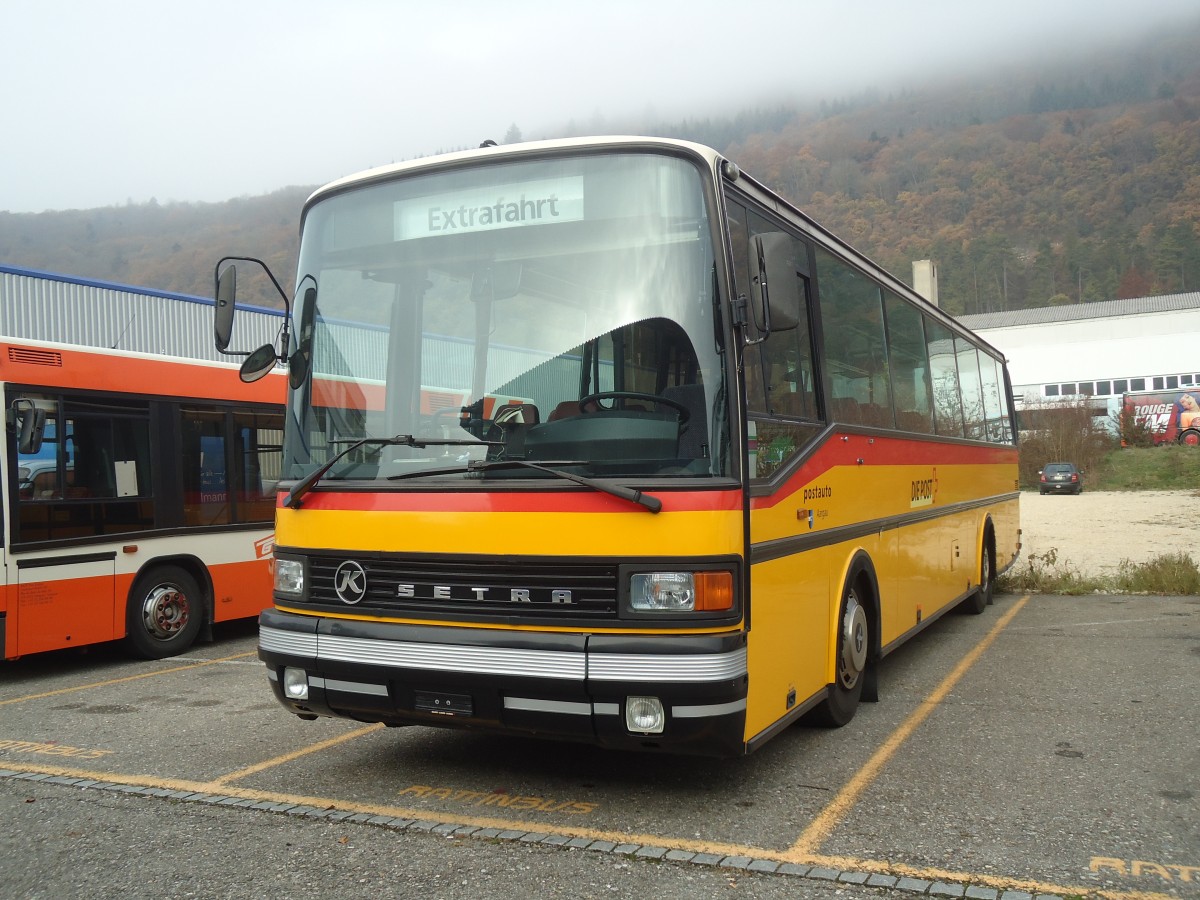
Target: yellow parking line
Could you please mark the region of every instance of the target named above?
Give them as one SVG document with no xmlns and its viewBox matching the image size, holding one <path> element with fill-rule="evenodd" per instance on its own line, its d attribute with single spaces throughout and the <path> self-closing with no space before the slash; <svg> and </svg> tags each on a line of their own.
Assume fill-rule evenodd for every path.
<svg viewBox="0 0 1200 900">
<path fill-rule="evenodd" d="M 223 794 L 248 800 L 308 806 L 318 810 L 330 810 L 445 823 L 480 828 L 495 828 L 505 832 L 550 833 L 620 844 L 634 844 L 725 856 L 738 856 L 782 862 L 795 862 L 795 853 L 757 847 L 661 835 L 635 833 L 490 817 L 473 816 L 324 797 L 256 790 L 188 780 L 106 772 L 26 763 L 14 764 L 6 762 L 3 767 L 9 770 L 168 790 L 213 794 L 216 787 Z M 993 873 L 971 873 L 928 867 L 915 867 L 893 862 L 859 858 L 812 855 L 803 860 L 809 865 L 958 883 L 1062 896 L 1094 896 L 1119 900 L 1173 900 L 1172 895 L 1137 890 L 1127 891 L 1100 889 L 1095 886 L 1062 885 L 1034 880 L 999 876 Z M 347 739 L 370 729 L 361 729 L 343 737 Z"/>
<path fill-rule="evenodd" d="M 2 765 L 8 770 L 203 793 L 219 791 L 234 797 L 364 813 L 511 831 L 547 832 L 620 844 L 638 844 L 673 849 L 895 875 L 1057 895 L 1088 895 L 1123 900 L 1168 900 L 1169 895 L 1143 891 L 1113 891 L 1090 886 L 1068 886 L 985 873 L 960 872 L 932 867 L 915 867 L 892 861 L 824 855 L 818 850 L 907 739 L 940 704 L 1031 598 L 1027 594 L 1002 616 L 984 638 L 955 667 L 812 822 L 791 847 L 783 850 L 663 835 L 644 834 L 453 813 L 241 788 L 228 783 L 383 729 L 382 723 L 366 726 L 247 767 L 206 782 L 142 775 L 133 775 L 6 761 Z M 0 706 L 173 673 L 253 656 L 252 652 L 2 701 Z"/>
<path fill-rule="evenodd" d="M 1029 595 L 1025 595 L 1005 613 L 989 632 L 958 664 L 908 718 L 876 751 L 868 761 L 809 825 L 789 850 L 796 861 L 806 858 L 817 852 L 833 830 L 848 813 L 865 790 L 872 784 L 882 769 L 917 728 L 938 706 L 1029 600 Z"/>
<path fill-rule="evenodd" d="M 203 667 L 256 655 L 257 650 L 244 653 L 234 655 L 161 670 L 141 673 L 134 675 L 76 686 L 4 700 L 0 700 L 0 706 L 40 699 L 81 691 L 109 686 L 178 672 Z"/>
<path fill-rule="evenodd" d="M 277 757 L 270 759 L 228 774 L 211 782 L 211 786 L 224 786 L 230 782 L 294 760 L 309 754 L 320 751 L 384 728 L 383 723 L 376 723 Z"/>
</svg>

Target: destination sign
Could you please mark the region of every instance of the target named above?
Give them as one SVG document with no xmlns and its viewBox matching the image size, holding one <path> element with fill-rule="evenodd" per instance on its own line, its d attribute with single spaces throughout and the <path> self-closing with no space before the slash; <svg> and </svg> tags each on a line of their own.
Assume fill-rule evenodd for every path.
<svg viewBox="0 0 1200 900">
<path fill-rule="evenodd" d="M 577 221 L 584 219 L 584 189 L 582 176 L 523 182 L 446 193 L 397 202 L 394 209 L 395 237 L 397 241 L 427 237 L 522 227 L 541 224 Z"/>
</svg>

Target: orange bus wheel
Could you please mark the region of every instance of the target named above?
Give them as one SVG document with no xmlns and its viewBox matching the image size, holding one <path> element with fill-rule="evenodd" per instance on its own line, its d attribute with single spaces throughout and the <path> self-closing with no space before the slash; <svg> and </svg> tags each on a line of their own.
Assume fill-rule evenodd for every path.
<svg viewBox="0 0 1200 900">
<path fill-rule="evenodd" d="M 179 654 L 191 646 L 200 632 L 204 616 L 204 603 L 199 585 L 190 574 L 178 566 L 164 565 L 148 570 L 136 580 L 128 600 L 126 646 L 133 655 L 148 659 L 161 659 Z"/>
</svg>

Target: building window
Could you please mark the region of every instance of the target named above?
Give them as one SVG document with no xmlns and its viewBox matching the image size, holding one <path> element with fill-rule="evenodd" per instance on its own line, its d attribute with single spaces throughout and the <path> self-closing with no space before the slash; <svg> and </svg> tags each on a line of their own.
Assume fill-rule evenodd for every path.
<svg viewBox="0 0 1200 900">
<path fill-rule="evenodd" d="M 1179 380 L 1177 376 L 1166 376 L 1166 387 L 1169 389 L 1177 389 L 1179 386 Z"/>
<path fill-rule="evenodd" d="M 1114 393 L 1123 394 L 1129 389 L 1129 384 L 1128 380 L 1122 379 L 1114 381 Z"/>
<path fill-rule="evenodd" d="M 1095 394 L 1095 387 L 1093 383 L 1089 382 L 1090 383 L 1081 383 L 1078 385 L 1077 392 L 1080 395 L 1091 396 Z"/>
<path fill-rule="evenodd" d="M 1153 378 L 1153 389 L 1158 390 L 1164 389 L 1164 381 L 1163 377 L 1159 376 Z"/>
<path fill-rule="evenodd" d="M 1076 385 L 1072 383 L 1067 383 L 1060 386 L 1062 395 L 1065 396 L 1076 394 Z"/>
<path fill-rule="evenodd" d="M 1181 385 L 1187 386 L 1193 384 L 1193 375 L 1180 375 L 1180 381 Z"/>
<path fill-rule="evenodd" d="M 1146 389 L 1146 380 L 1143 378 L 1135 378 L 1130 380 L 1130 389 L 1134 391 L 1141 391 Z"/>
<path fill-rule="evenodd" d="M 1102 381 L 1096 383 L 1096 396 L 1108 396 L 1113 393 L 1111 381 Z"/>
<path fill-rule="evenodd" d="M 1050 397 L 1059 395 L 1059 389 L 1058 385 L 1045 385 L 1044 390 L 1045 396 Z"/>
</svg>

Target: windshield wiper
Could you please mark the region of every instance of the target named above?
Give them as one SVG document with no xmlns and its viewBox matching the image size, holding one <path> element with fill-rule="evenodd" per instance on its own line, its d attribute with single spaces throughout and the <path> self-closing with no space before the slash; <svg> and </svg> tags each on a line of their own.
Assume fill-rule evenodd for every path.
<svg viewBox="0 0 1200 900">
<path fill-rule="evenodd" d="M 352 443 L 340 451 L 294 486 L 282 503 L 287 508 L 300 508 L 302 497 L 339 461 L 354 451 L 366 445 L 387 446 L 392 445 L 407 446 L 420 449 L 429 446 L 502 446 L 501 442 L 467 439 L 422 438 L 411 435 L 398 435 L 387 438 L 364 438 Z"/>
<path fill-rule="evenodd" d="M 662 509 L 662 503 L 659 499 L 632 488 L 607 483 L 565 471 L 549 465 L 519 459 L 485 460 L 468 461 L 467 472 L 482 472 L 504 468 L 529 468 L 549 474 L 642 506 L 650 512 L 657 513 Z M 555 465 L 581 464 L 581 462 L 555 462 Z"/>
</svg>

